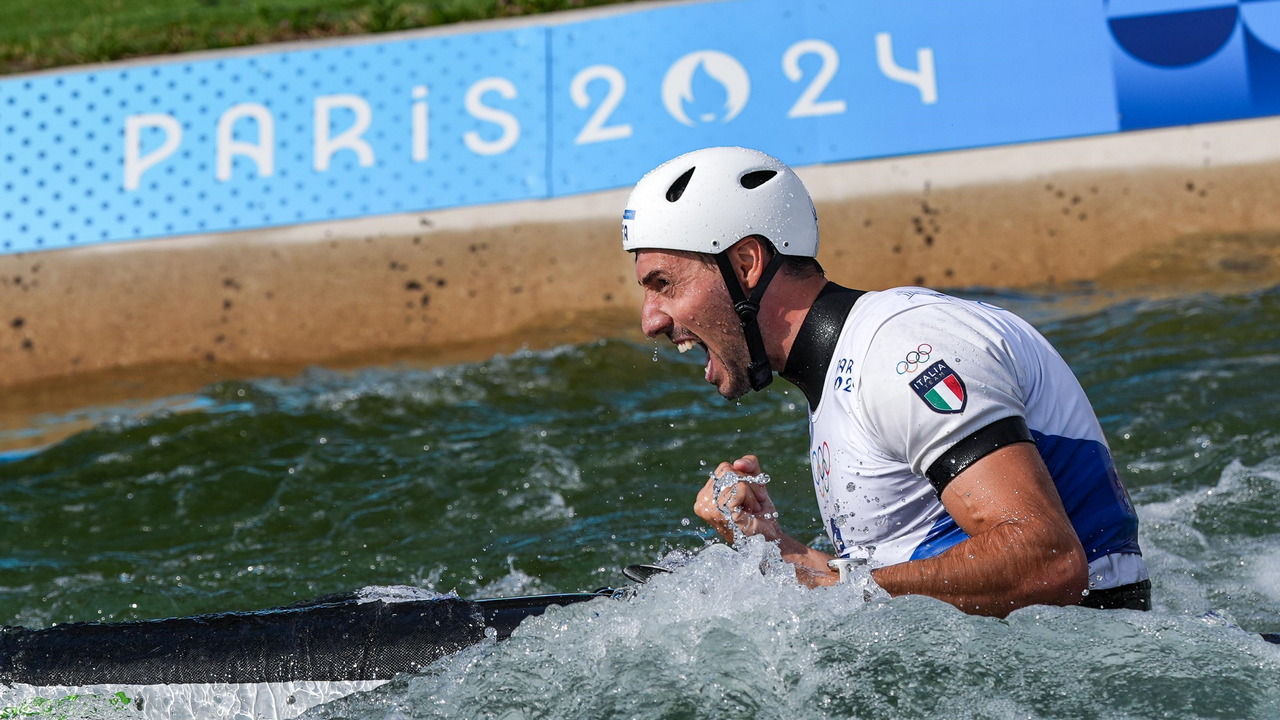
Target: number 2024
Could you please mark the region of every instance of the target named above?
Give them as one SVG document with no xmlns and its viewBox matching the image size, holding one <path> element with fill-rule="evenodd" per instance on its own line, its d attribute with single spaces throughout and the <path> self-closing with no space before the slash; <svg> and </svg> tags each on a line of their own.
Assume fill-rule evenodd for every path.
<svg viewBox="0 0 1280 720">
<path fill-rule="evenodd" d="M 844 99 L 819 100 L 839 69 L 839 54 L 831 44 L 817 39 L 806 39 L 792 44 L 782 55 L 782 70 L 790 82 L 800 82 L 804 77 L 798 61 L 806 55 L 818 55 L 822 65 L 787 113 L 788 118 L 814 117 L 841 114 L 848 110 Z M 595 80 L 604 80 L 608 86 L 608 91 L 575 139 L 575 144 L 580 145 L 630 138 L 634 128 L 628 123 L 608 125 L 609 119 L 624 97 L 626 90 L 626 78 L 618 68 L 603 63 L 584 68 L 576 74 L 570 84 L 570 97 L 578 108 L 585 109 L 592 103 L 587 88 Z M 923 105 L 937 103 L 937 93 L 932 48 L 917 49 L 917 70 L 902 68 L 894 61 L 890 33 L 877 33 L 876 38 L 877 59 L 880 70 L 888 79 L 918 88 Z"/>
</svg>

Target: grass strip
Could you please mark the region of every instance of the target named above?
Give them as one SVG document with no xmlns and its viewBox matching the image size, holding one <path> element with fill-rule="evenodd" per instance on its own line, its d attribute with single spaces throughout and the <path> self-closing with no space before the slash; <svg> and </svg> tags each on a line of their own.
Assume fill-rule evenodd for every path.
<svg viewBox="0 0 1280 720">
<path fill-rule="evenodd" d="M 332 0 L 323 3 L 312 0 L 43 0 L 0 3 L 0 75 L 54 67 L 266 43 L 396 31 L 468 21 L 520 16 L 628 1 L 620 0 Z"/>
</svg>

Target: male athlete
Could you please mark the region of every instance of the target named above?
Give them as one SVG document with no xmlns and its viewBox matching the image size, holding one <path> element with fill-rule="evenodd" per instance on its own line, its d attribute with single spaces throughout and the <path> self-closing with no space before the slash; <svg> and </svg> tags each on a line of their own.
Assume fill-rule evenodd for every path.
<svg viewBox="0 0 1280 720">
<path fill-rule="evenodd" d="M 1000 616 L 1032 603 L 1149 610 L 1150 583 L 1137 541 L 1137 517 L 1116 472 L 1100 425 L 1082 388 L 1063 359 L 1033 327 L 1007 310 L 915 287 L 861 293 L 827 281 L 817 260 L 817 216 L 806 189 L 791 169 L 773 157 L 744 148 L 711 148 L 683 155 L 650 172 L 634 187 L 623 216 L 623 248 L 634 253 L 636 276 L 644 291 L 642 326 L 648 337 L 666 335 L 683 352 L 699 345 L 707 354 L 705 378 L 730 400 L 769 385 L 774 369 L 804 392 L 809 405 L 812 472 L 822 519 L 838 556 L 870 555 L 874 580 L 892 595 L 925 593 L 968 612 Z M 802 582 L 813 585 L 835 583 L 829 556 L 786 535 L 764 486 L 739 482 L 730 505 L 743 532 L 776 541 Z M 730 539 L 709 482 L 698 496 L 694 511 Z M 751 476 L 762 471 L 757 458 L 749 455 L 717 469 Z"/>
</svg>

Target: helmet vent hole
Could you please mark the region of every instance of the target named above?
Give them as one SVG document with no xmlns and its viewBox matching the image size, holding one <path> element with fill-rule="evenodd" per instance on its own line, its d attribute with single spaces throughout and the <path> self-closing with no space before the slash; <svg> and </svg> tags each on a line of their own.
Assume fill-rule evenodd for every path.
<svg viewBox="0 0 1280 720">
<path fill-rule="evenodd" d="M 666 193 L 666 199 L 673 203 L 679 200 L 683 194 L 696 168 L 695 166 L 681 175 L 669 188 Z"/>
<path fill-rule="evenodd" d="M 759 170 L 744 174 L 740 180 L 740 184 L 747 189 L 755 189 L 774 177 L 778 173 L 773 170 Z"/>
</svg>

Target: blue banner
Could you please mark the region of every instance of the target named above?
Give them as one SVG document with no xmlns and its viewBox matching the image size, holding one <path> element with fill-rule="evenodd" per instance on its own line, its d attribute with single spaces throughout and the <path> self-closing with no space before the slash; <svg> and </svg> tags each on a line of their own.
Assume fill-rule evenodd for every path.
<svg viewBox="0 0 1280 720">
<path fill-rule="evenodd" d="M 1243 0 L 1239 2 L 1205 2 L 1201 0 L 1109 0 L 1105 5 L 1113 41 L 1112 52 L 1122 128 L 1135 129 L 1280 114 L 1280 3 L 1275 0 Z"/>
<path fill-rule="evenodd" d="M 0 80 L 0 252 L 13 253 L 190 233 L 235 230 L 578 193 L 633 184 L 645 171 L 682 152 L 711 145 L 737 144 L 758 148 L 800 165 L 1107 133 L 1128 129 L 1280 113 L 1280 41 L 1280 0 L 1209 6 L 1195 0 L 1108 0 L 1080 3 L 1028 3 L 1011 0 L 894 0 L 730 0 L 625 11 L 600 19 L 491 32 L 435 34 L 409 39 L 361 38 L 348 44 L 290 51 L 242 51 L 214 59 L 184 60 L 179 56 L 101 70 L 74 70 Z"/>
<path fill-rule="evenodd" d="M 630 184 L 658 162 L 709 145 L 740 145 L 764 150 L 793 165 L 875 157 L 1110 132 L 1118 129 L 1106 27 L 1101 6 L 1072 3 L 961 2 L 898 0 L 892 3 L 743 1 L 729 9 L 723 4 L 694 5 L 650 11 L 551 28 L 552 194 L 572 193 Z"/>
<path fill-rule="evenodd" d="M 0 82 L 0 124 L 3 128 L 0 245 L 5 252 L 19 252 L 185 233 L 232 230 L 546 196 L 546 32 L 536 27 L 511 31 L 460 35 L 87 72 L 76 72 Z"/>
</svg>

